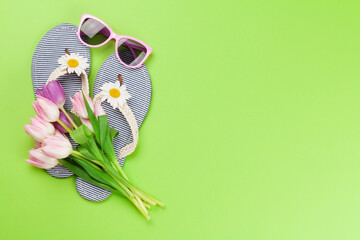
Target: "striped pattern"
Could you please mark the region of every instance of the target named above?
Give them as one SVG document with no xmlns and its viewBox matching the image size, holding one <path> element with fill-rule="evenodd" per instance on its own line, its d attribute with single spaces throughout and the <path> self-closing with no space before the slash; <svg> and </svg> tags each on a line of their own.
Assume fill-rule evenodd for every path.
<svg viewBox="0 0 360 240">
<path fill-rule="evenodd" d="M 79 194 L 85 198 L 91 201 L 96 201 L 96 202 L 105 200 L 107 198 L 111 195 L 111 192 L 107 190 L 101 188 L 91 184 L 82 179 L 78 177 L 77 176 L 76 184 L 76 188 Z"/>
<path fill-rule="evenodd" d="M 61 24 L 48 31 L 38 44 L 33 55 L 32 62 L 32 78 L 34 93 L 36 88 L 41 88 L 46 82 L 51 73 L 59 66 L 57 60 L 65 54 L 65 49 L 68 49 L 70 53 L 77 53 L 88 59 L 88 64 L 91 61 L 89 48 L 82 44 L 78 39 L 76 35 L 77 27 L 71 24 Z M 81 78 L 74 74 L 68 74 L 58 79 L 61 83 L 65 91 L 67 99 L 65 103 L 65 108 L 70 110 L 71 108 L 70 96 L 72 97 L 75 93 L 81 89 Z M 68 169 L 61 165 L 55 167 L 46 171 L 51 175 L 58 178 L 64 178 L 74 175 Z M 89 74 L 89 68 L 85 71 Z M 74 147 L 74 142 L 72 142 Z"/>
<path fill-rule="evenodd" d="M 141 68 L 133 69 L 127 68 L 121 64 L 114 53 L 108 57 L 99 70 L 95 81 L 93 90 L 94 96 L 100 92 L 100 87 L 105 83 L 118 81 L 118 74 L 122 74 L 122 84 L 125 84 L 128 92 L 130 93 L 131 97 L 128 101 L 129 106 L 133 112 L 139 127 L 140 127 L 147 113 L 150 104 L 151 96 L 151 83 L 148 71 L 144 64 Z M 119 134 L 114 140 L 114 148 L 117 155 L 120 149 L 130 143 L 131 143 L 132 139 L 130 127 L 124 117 L 118 109 L 113 109 L 107 102 L 103 102 L 102 105 L 108 116 L 110 126 L 118 130 Z M 106 199 L 109 195 L 104 194 L 109 191 L 94 186 L 77 177 L 76 184 L 79 194 L 83 196 L 84 198 L 95 201 L 100 201 Z M 133 56 L 128 52 L 122 52 L 122 55 L 127 55 L 129 59 Z M 123 166 L 125 158 L 124 158 L 119 161 L 122 167 Z"/>
</svg>

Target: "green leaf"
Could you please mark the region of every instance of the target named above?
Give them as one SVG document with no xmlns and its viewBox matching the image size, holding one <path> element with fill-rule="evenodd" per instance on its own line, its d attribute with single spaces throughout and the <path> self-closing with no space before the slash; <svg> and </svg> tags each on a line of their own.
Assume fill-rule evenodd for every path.
<svg viewBox="0 0 360 240">
<path fill-rule="evenodd" d="M 100 143 L 100 134 L 99 123 L 94 113 L 90 107 L 86 97 L 85 96 L 83 92 L 82 93 L 83 97 L 86 107 L 86 108 L 88 115 L 89 119 L 94 130 L 94 133 L 97 141 Z"/>
<path fill-rule="evenodd" d="M 109 128 L 109 134 L 112 141 L 119 133 L 119 131 L 117 131 L 117 130 L 113 128 Z"/>
<path fill-rule="evenodd" d="M 71 112 L 67 110 L 66 110 L 69 115 L 71 115 L 71 116 L 73 119 L 75 124 L 78 126 L 82 125 L 82 123 L 79 117 L 74 114 Z"/>
<path fill-rule="evenodd" d="M 94 159 L 101 161 L 103 161 L 104 160 L 102 156 L 102 151 L 99 147 L 95 140 L 93 135 L 87 139 L 89 140 L 81 145 L 86 148 L 95 158 Z"/>
<path fill-rule="evenodd" d="M 89 128 L 88 129 L 85 125 L 81 125 L 78 129 L 74 130 L 70 133 L 71 138 L 76 142 L 79 144 L 85 144 L 89 139 L 89 138 L 93 137 L 93 135 Z"/>
<path fill-rule="evenodd" d="M 78 151 L 87 158 L 92 160 L 96 160 L 97 159 L 96 156 L 91 153 L 86 147 L 82 145 L 78 145 L 76 149 Z"/>
<path fill-rule="evenodd" d="M 98 118 L 100 133 L 100 144 L 102 148 L 104 148 L 105 142 L 108 137 L 109 131 L 109 125 L 106 114 L 101 116 L 98 117 Z"/>
<path fill-rule="evenodd" d="M 125 197 L 127 195 L 126 193 L 111 176 L 95 165 L 85 160 L 80 159 L 73 156 L 70 157 L 85 170 L 92 179 L 94 179 L 99 182 L 108 185 L 122 193 Z"/>
<path fill-rule="evenodd" d="M 103 149 L 109 159 L 114 162 L 117 162 L 117 157 L 113 146 L 112 139 L 111 141 L 110 137 L 109 135 L 105 141 L 105 143 Z"/>
<path fill-rule="evenodd" d="M 92 184 L 107 190 L 112 191 L 110 192 L 116 191 L 116 190 L 108 185 L 95 180 L 92 178 L 90 176 L 83 168 L 70 158 L 66 158 L 68 159 L 60 159 L 59 161 L 72 172 L 79 177 L 88 182 Z"/>
</svg>

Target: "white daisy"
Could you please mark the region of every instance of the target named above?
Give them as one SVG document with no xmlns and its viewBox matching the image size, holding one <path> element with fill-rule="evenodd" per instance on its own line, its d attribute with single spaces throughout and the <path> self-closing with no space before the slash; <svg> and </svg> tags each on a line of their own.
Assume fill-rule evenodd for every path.
<svg viewBox="0 0 360 240">
<path fill-rule="evenodd" d="M 131 96 L 129 96 L 131 95 L 127 92 L 125 84 L 120 86 L 120 82 L 117 82 L 113 83 L 106 83 L 100 88 L 102 91 L 100 94 L 102 98 L 101 97 L 101 101 L 107 100 L 107 101 L 114 109 L 120 107 L 122 107 Z"/>
<path fill-rule="evenodd" d="M 87 63 L 88 59 L 83 57 L 76 53 L 71 53 L 70 55 L 66 54 L 64 55 L 58 59 L 58 63 L 62 65 L 60 66 L 62 70 L 67 69 L 68 73 L 73 73 L 75 72 L 79 77 L 84 70 L 89 67 L 89 64 Z"/>
</svg>

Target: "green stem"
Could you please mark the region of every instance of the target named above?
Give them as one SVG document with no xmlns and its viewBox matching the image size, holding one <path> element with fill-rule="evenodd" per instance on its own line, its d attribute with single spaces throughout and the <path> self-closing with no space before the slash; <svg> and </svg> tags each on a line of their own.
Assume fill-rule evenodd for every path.
<svg viewBox="0 0 360 240">
<path fill-rule="evenodd" d="M 136 200 L 135 198 L 128 198 L 136 207 L 142 214 L 147 220 L 150 220 L 150 217 L 147 211 L 142 208 Z"/>
<path fill-rule="evenodd" d="M 99 161 L 89 159 L 79 152 L 74 150 L 73 152 L 75 151 L 78 157 L 80 157 L 89 161 L 91 161 L 100 166 L 113 178 L 120 184 L 124 185 L 129 189 L 131 190 L 133 194 L 137 195 L 146 202 L 147 202 L 153 206 L 158 205 L 162 207 L 164 206 L 164 203 L 163 203 L 157 199 L 147 194 L 136 187 L 127 177 L 125 173 L 121 168 L 119 163 L 115 164 L 111 161 L 111 166 L 112 166 L 116 165 L 115 170 L 118 165 L 119 169 L 123 174 L 127 179 L 124 179 L 122 176 L 114 174 L 109 171 L 104 164 Z"/>
<path fill-rule="evenodd" d="M 154 205 L 158 204 L 159 206 L 164 207 L 164 203 L 163 203 L 159 200 L 147 194 L 136 187 L 129 179 L 123 170 L 117 160 L 116 163 L 112 162 L 113 168 L 115 164 L 115 169 L 119 170 L 117 171 L 128 181 L 126 181 L 133 190 L 144 200 L 150 203 L 150 204 Z M 149 200 L 151 201 L 148 201 Z"/>
<path fill-rule="evenodd" d="M 106 173 L 110 175 L 130 196 L 134 196 L 133 192 L 130 191 L 129 188 L 124 185 L 123 181 L 122 181 L 118 179 L 109 171 L 107 169 L 101 162 L 94 160 L 89 159 L 85 156 L 79 152 L 75 150 L 73 150 L 71 154 L 78 158 L 82 160 L 88 161 L 89 163 L 93 165 L 93 163 L 94 163 L 102 167 Z"/>
<path fill-rule="evenodd" d="M 57 122 L 70 133 L 73 131 L 67 127 L 59 118 L 57 121 Z"/>
<path fill-rule="evenodd" d="M 92 160 L 88 158 L 78 151 L 74 150 L 73 150 L 71 154 L 73 156 L 80 160 L 86 161 L 87 162 L 97 169 L 102 171 L 105 169 L 102 163 L 95 160 Z M 130 197 L 134 197 L 134 194 L 130 191 L 122 184 L 115 180 L 118 185 L 120 185 L 120 187 L 116 186 L 112 186 L 114 187 L 125 196 L 128 198 Z M 106 172 L 113 178 L 107 171 Z M 102 167 L 103 169 L 99 168 Z"/>
<path fill-rule="evenodd" d="M 116 161 L 112 161 L 112 165 L 125 179 L 129 181 L 129 180 L 122 168 L 116 158 Z"/>
<path fill-rule="evenodd" d="M 112 177 L 117 179 L 120 181 L 127 187 L 136 195 L 137 195 L 146 202 L 154 206 L 157 204 L 163 207 L 164 205 L 162 202 L 146 194 L 140 190 L 136 187 L 129 181 L 125 179 L 118 175 L 119 176 L 114 176 L 113 174 L 109 173 Z"/>
<path fill-rule="evenodd" d="M 127 181 L 126 181 L 136 192 L 142 199 L 150 203 L 150 204 L 153 203 L 152 205 L 156 205 L 154 203 L 158 204 L 159 206 L 164 207 L 164 203 L 163 203 L 159 200 L 147 194 L 136 187 L 129 179 L 126 175 L 125 173 L 118 162 L 116 160 L 116 163 L 112 162 L 113 167 L 115 164 L 115 167 L 119 172 Z M 151 200 L 152 201 L 147 201 L 147 200 Z"/>
<path fill-rule="evenodd" d="M 144 196 L 140 191 L 132 186 L 128 181 L 124 179 L 120 176 L 115 176 L 112 172 L 108 170 L 102 162 L 94 160 L 89 159 L 81 153 L 79 151 L 73 150 L 71 154 L 72 155 L 77 158 L 81 160 L 87 161 L 88 163 L 100 169 L 99 166 L 108 174 L 114 179 L 119 186 L 113 186 L 116 187 L 118 191 L 125 191 L 126 194 L 124 194 L 135 206 L 142 214 L 148 221 L 150 218 L 146 208 L 150 208 L 149 204 L 145 203 L 147 202 L 153 205 L 157 204 L 156 203 L 149 199 L 145 197 Z M 126 174 L 122 171 L 124 175 Z M 144 202 L 142 200 L 143 198 Z"/>
<path fill-rule="evenodd" d="M 59 108 L 61 109 L 61 110 L 65 115 L 70 122 L 76 130 L 78 127 L 72 119 L 64 108 L 64 107 Z"/>
<path fill-rule="evenodd" d="M 158 205 L 162 207 L 164 207 L 164 203 L 157 199 L 142 191 L 135 186 L 134 186 L 137 190 L 136 194 L 137 193 L 140 196 L 142 196 L 146 198 L 147 199 L 149 199 L 154 202 Z"/>
<path fill-rule="evenodd" d="M 126 186 L 128 187 L 136 194 L 145 201 L 151 204 L 152 205 L 156 205 L 156 204 L 162 207 L 164 207 L 164 203 L 163 203 L 159 200 L 149 195 L 142 191 L 131 182 L 128 178 L 118 162 L 114 163 L 112 160 L 111 165 L 114 167 L 115 164 L 115 169 L 117 169 L 120 173 L 123 176 L 115 176 L 118 178 L 122 181 L 123 181 Z"/>
<path fill-rule="evenodd" d="M 72 154 L 78 158 L 80 158 L 84 160 L 92 162 L 102 167 L 104 166 L 99 161 L 90 159 L 88 158 L 80 152 L 76 150 L 74 150 L 73 149 Z"/>
<path fill-rule="evenodd" d="M 75 150 L 73 150 L 71 154 L 69 154 L 77 158 L 78 159 L 88 162 L 88 163 L 98 170 L 104 171 L 102 170 L 104 169 L 101 169 L 95 162 L 95 164 L 90 160 L 88 159 L 79 152 Z"/>
<path fill-rule="evenodd" d="M 115 177 L 111 172 L 107 170 L 105 166 L 101 166 L 104 168 L 105 172 L 109 174 L 124 190 L 131 196 L 134 196 L 134 193 L 131 191 L 130 191 L 128 187 L 124 185 L 123 181 L 120 180 Z"/>
<path fill-rule="evenodd" d="M 138 197 L 140 196 L 135 195 L 135 199 L 137 200 L 139 204 L 146 213 L 148 214 L 147 210 L 143 203 L 143 201 Z"/>
<path fill-rule="evenodd" d="M 140 204 L 136 199 L 135 196 L 131 196 L 125 195 L 127 199 L 133 203 L 133 204 L 147 220 L 150 220 L 150 217 L 146 209 L 143 209 L 143 208 Z M 121 187 L 117 186 L 114 186 L 116 190 L 120 191 L 122 190 Z"/>
</svg>

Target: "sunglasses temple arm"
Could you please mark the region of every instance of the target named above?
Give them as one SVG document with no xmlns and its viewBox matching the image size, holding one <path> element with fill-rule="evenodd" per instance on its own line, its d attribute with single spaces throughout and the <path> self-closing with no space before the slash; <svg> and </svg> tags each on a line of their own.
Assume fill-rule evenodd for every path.
<svg viewBox="0 0 360 240">
<path fill-rule="evenodd" d="M 126 41 L 122 44 L 125 46 L 127 46 L 133 55 L 134 59 L 136 59 L 138 57 L 134 50 L 133 49 L 134 46 L 131 46 L 131 44 L 129 44 L 129 41 Z"/>
<path fill-rule="evenodd" d="M 135 52 L 133 48 L 129 46 L 128 46 L 130 50 L 134 57 L 135 60 L 137 57 L 138 57 Z"/>
<path fill-rule="evenodd" d="M 143 46 L 139 45 L 128 40 L 127 40 L 123 43 L 125 44 L 129 47 L 133 47 L 131 48 L 141 51 L 146 51 L 147 49 Z"/>
</svg>

